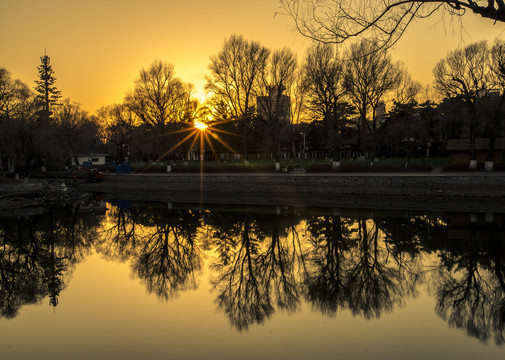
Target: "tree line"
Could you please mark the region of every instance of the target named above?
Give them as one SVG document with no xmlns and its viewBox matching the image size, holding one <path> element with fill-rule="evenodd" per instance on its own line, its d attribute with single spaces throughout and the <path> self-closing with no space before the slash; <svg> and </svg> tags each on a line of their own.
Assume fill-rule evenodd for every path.
<svg viewBox="0 0 505 360">
<path fill-rule="evenodd" d="M 11 167 L 33 169 L 41 165 L 51 168 L 60 168 L 68 164 L 78 154 L 94 148 L 106 148 L 109 155 L 120 162 L 127 156 L 140 161 L 188 159 L 200 140 L 208 140 L 207 151 L 215 153 L 235 153 L 243 159 L 261 155 L 275 159 L 316 154 L 332 159 L 334 166 L 338 168 L 341 157 L 405 157 L 422 156 L 429 148 L 433 155 L 444 155 L 448 139 L 469 139 L 471 160 L 475 160 L 475 139 L 481 137 L 490 138 L 488 160 L 492 159 L 497 138 L 502 136 L 505 95 L 505 42 L 497 38 L 493 44 L 478 42 L 450 52 L 434 66 L 434 92 L 412 79 L 404 64 L 393 60 L 390 51 L 374 41 L 358 41 L 345 48 L 330 44 L 316 43 L 308 49 L 300 63 L 293 51 L 287 48 L 271 50 L 257 42 L 232 34 L 215 55 L 211 55 L 205 89 L 208 97 L 204 104 L 195 99 L 193 86 L 177 77 L 173 64 L 157 60 L 141 71 L 121 103 L 104 106 L 91 115 L 70 99 L 62 100 L 48 55 L 41 57 L 39 76 L 33 89 L 19 80 L 15 80 L 6 69 L 0 68 L 0 154 L 3 171 Z M 195 121 L 205 123 L 216 131 L 192 141 L 185 131 L 194 128 Z"/>
</svg>

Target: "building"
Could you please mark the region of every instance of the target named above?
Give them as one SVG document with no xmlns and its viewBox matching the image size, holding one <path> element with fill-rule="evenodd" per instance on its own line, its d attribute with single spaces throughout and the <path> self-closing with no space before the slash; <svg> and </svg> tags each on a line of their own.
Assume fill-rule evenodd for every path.
<svg viewBox="0 0 505 360">
<path fill-rule="evenodd" d="M 470 156 L 469 152 L 470 146 L 470 139 L 449 139 L 447 143 L 447 150 L 450 156 L 451 163 L 456 164 L 465 165 L 470 162 Z M 485 163 L 488 154 L 490 138 L 477 138 L 475 141 L 475 148 L 477 163 Z M 495 142 L 493 163 L 496 164 L 500 163 L 502 159 L 502 153 L 505 148 L 505 138 L 498 138 Z"/>
<path fill-rule="evenodd" d="M 107 161 L 107 154 L 103 150 L 99 149 L 92 149 L 83 153 L 72 156 L 71 161 L 71 165 L 74 166 L 80 165 L 81 166 L 91 166 L 106 165 Z"/>
<path fill-rule="evenodd" d="M 277 121 L 288 124 L 290 123 L 290 114 L 291 108 L 290 97 L 282 93 L 287 89 L 283 86 L 282 87 L 272 86 L 267 88 L 268 94 L 267 96 L 261 96 L 257 97 L 257 115 L 267 121 Z"/>
</svg>

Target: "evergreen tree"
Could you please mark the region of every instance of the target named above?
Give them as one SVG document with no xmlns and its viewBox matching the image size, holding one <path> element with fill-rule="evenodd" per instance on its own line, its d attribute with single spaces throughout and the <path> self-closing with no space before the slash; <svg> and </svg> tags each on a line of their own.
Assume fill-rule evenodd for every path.
<svg viewBox="0 0 505 360">
<path fill-rule="evenodd" d="M 54 72 L 50 63 L 50 59 L 46 54 L 41 58 L 41 65 L 38 67 L 39 79 L 35 81 L 37 85 L 35 89 L 37 93 L 36 99 L 42 108 L 39 113 L 41 118 L 47 118 L 51 115 L 50 108 L 59 104 L 59 100 L 61 97 L 61 91 L 57 90 L 55 83 L 56 79 L 54 76 Z"/>
</svg>

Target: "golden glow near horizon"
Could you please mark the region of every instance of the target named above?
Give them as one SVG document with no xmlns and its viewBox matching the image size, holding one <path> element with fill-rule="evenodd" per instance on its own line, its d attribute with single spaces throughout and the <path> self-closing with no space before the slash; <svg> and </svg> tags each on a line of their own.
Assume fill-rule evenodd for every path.
<svg viewBox="0 0 505 360">
<path fill-rule="evenodd" d="M 44 2 L 33 0 L 3 0 L 0 15 L 0 29 L 3 35 L 0 41 L 0 67 L 6 68 L 15 79 L 19 79 L 32 87 L 37 76 L 37 67 L 46 48 L 57 78 L 56 83 L 64 98 L 81 103 L 84 109 L 93 112 L 103 106 L 122 102 L 127 91 L 132 88 L 141 69 L 147 67 L 155 60 L 167 61 L 175 66 L 176 75 L 184 81 L 195 85 L 195 97 L 202 102 L 207 98 L 204 89 L 209 57 L 218 53 L 225 39 L 235 33 L 273 49 L 288 47 L 298 54 L 298 63 L 302 62 L 309 41 L 297 33 L 290 18 L 275 14 L 279 9 L 277 0 L 231 0 L 179 2 L 160 0 L 87 1 L 59 0 Z M 415 79 L 426 85 L 433 82 L 432 70 L 436 62 L 456 47 L 482 40 L 492 41 L 499 36 L 505 37 L 505 24 L 488 21 L 473 14 L 464 15 L 462 28 L 457 18 L 436 16 L 413 22 L 393 51 L 394 59 L 402 61 Z"/>
</svg>

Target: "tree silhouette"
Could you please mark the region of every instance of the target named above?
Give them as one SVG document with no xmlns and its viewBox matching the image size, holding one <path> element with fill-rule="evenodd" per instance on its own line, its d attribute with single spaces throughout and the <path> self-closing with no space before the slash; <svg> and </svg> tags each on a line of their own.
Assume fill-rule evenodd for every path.
<svg viewBox="0 0 505 360">
<path fill-rule="evenodd" d="M 308 49 L 303 67 L 303 90 L 306 97 L 306 106 L 312 119 L 317 120 L 322 120 L 325 129 L 327 141 L 327 145 L 332 155 L 334 161 L 340 161 L 340 155 L 342 136 L 343 131 L 349 120 L 348 117 L 352 112 L 347 100 L 347 90 L 344 86 L 344 74 L 345 76 L 344 63 L 341 61 L 339 53 L 335 55 L 332 47 L 328 45 L 322 45 L 320 44 Z"/>
<path fill-rule="evenodd" d="M 496 139 L 503 134 L 503 121 L 504 117 L 503 114 L 505 110 L 505 41 L 497 38 L 490 49 L 491 55 L 491 70 L 494 74 L 496 79 L 499 91 L 501 92 L 499 102 L 495 109 L 493 119 L 492 126 L 488 126 L 488 134 L 490 141 L 489 146 L 489 150 L 486 161 L 490 162 L 488 166 L 491 166 L 494 158 Z"/>
<path fill-rule="evenodd" d="M 115 104 L 100 108 L 97 112 L 97 116 L 100 124 L 99 135 L 103 142 L 110 144 L 112 148 L 110 150 L 117 159 L 124 159 L 126 155 L 125 145 L 132 146 L 134 142 L 134 134 L 135 128 L 138 124 L 138 121 L 133 112 L 124 104 Z"/>
<path fill-rule="evenodd" d="M 284 48 L 281 50 L 275 50 L 270 57 L 265 71 L 260 75 L 259 80 L 260 85 L 257 100 L 257 113 L 259 119 L 267 129 L 265 136 L 268 140 L 267 146 L 276 161 L 278 161 L 281 144 L 281 139 L 285 138 L 286 131 L 290 124 L 290 110 L 291 105 L 289 95 L 294 81 L 297 68 L 296 56 L 291 50 Z M 282 93 L 286 90 L 286 95 Z"/>
<path fill-rule="evenodd" d="M 239 129 L 243 137 L 242 142 L 244 156 L 247 156 L 247 137 L 251 127 L 251 120 L 254 114 L 256 98 L 258 91 L 259 79 L 265 71 L 267 66 L 267 60 L 270 54 L 269 50 L 258 43 L 245 40 L 242 36 L 233 35 L 224 42 L 222 49 L 217 55 L 209 57 L 211 62 L 209 66 L 210 75 L 206 78 L 207 80 L 206 89 L 214 95 L 220 101 L 224 101 L 231 112 L 232 119 L 239 121 Z"/>
<path fill-rule="evenodd" d="M 155 141 L 150 137 L 149 144 L 154 147 L 154 151 L 158 156 L 165 155 L 167 139 L 162 138 L 167 135 L 168 128 L 173 131 L 177 130 L 183 123 L 190 98 L 190 91 L 191 85 L 183 83 L 175 74 L 174 66 L 165 62 L 159 61 L 155 61 L 146 69 L 141 69 L 138 79 L 136 79 L 134 89 L 125 96 L 125 104 L 135 115 L 147 131 L 153 133 Z"/>
<path fill-rule="evenodd" d="M 451 52 L 443 59 L 435 65 L 434 73 L 437 90 L 448 97 L 460 97 L 468 108 L 470 115 L 468 125 L 468 132 L 470 157 L 472 169 L 476 167 L 476 159 L 475 144 L 477 121 L 477 102 L 488 94 L 496 85 L 492 78 L 492 73 L 490 70 L 490 63 L 489 50 L 485 41 L 468 45 L 463 49 L 458 49 Z"/>
<path fill-rule="evenodd" d="M 90 116 L 86 111 L 82 109 L 80 104 L 71 101 L 66 98 L 54 112 L 54 123 L 56 127 L 55 136 L 59 144 L 61 153 L 65 154 L 62 163 L 66 163 L 69 155 L 73 158 L 76 164 L 78 164 L 77 153 L 93 148 L 97 141 L 98 125 L 94 117 Z"/>
<path fill-rule="evenodd" d="M 367 131 L 372 137 L 371 151 L 373 159 L 377 154 L 377 134 L 378 116 L 377 112 L 379 105 L 388 93 L 394 90 L 400 85 L 403 74 L 403 69 L 398 63 L 394 63 L 388 53 L 383 50 L 375 52 L 371 49 L 375 46 L 374 43 L 363 41 L 359 43 L 352 44 L 349 50 L 349 56 L 355 60 L 347 64 L 345 75 L 345 86 L 353 104 L 359 112 L 360 116 L 358 127 L 358 150 L 361 151 L 361 138 Z M 368 112 L 371 112 L 372 119 L 371 124 L 367 119 Z"/>
<path fill-rule="evenodd" d="M 59 100 L 61 97 L 61 91 L 59 91 L 55 85 L 56 80 L 52 66 L 50 63 L 50 59 L 46 54 L 40 58 L 41 64 L 38 68 L 39 79 L 35 81 L 37 85 L 35 88 L 37 94 L 36 99 L 42 108 L 43 109 L 39 112 L 42 119 L 49 119 L 52 107 L 59 104 Z"/>
<path fill-rule="evenodd" d="M 33 94 L 29 87 L 19 80 L 13 80 L 10 74 L 6 69 L 0 68 L 0 162 L 4 170 L 10 170 L 6 168 L 8 162 L 8 158 L 17 160 L 22 167 L 22 161 L 26 166 L 30 161 L 40 150 L 37 145 L 36 136 L 36 123 L 34 115 L 35 105 L 33 99 Z"/>
</svg>

